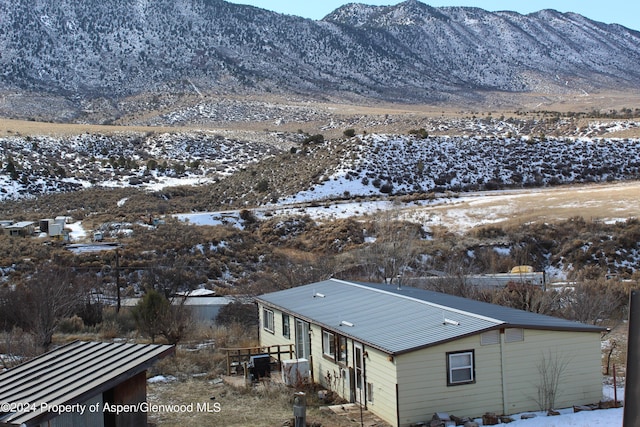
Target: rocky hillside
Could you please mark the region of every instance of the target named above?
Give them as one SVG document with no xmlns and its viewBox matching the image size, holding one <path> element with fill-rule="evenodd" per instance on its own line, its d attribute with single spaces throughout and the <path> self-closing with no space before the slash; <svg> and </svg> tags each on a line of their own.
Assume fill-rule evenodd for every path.
<svg viewBox="0 0 640 427">
<path fill-rule="evenodd" d="M 640 128 L 640 122 L 633 120 L 593 120 L 588 126 L 578 127 L 575 120 L 566 118 L 551 121 L 545 129 L 537 119 L 471 118 L 445 121 L 437 119 L 420 122 L 420 129 L 411 129 L 403 135 L 369 133 L 328 140 L 300 133 L 260 132 L 235 136 L 209 131 L 189 131 L 103 134 L 91 133 L 69 136 L 0 136 L 0 200 L 23 199 L 50 193 L 69 192 L 91 187 L 120 187 L 159 190 L 169 186 L 193 186 L 192 192 L 201 192 L 196 204 L 180 208 L 186 210 L 218 209 L 222 206 L 256 206 L 276 201 L 304 202 L 365 196 L 455 191 L 460 192 L 635 179 L 640 175 L 640 141 L 636 138 L 613 138 L 611 133 Z M 574 129 L 563 136 L 551 136 L 550 130 L 560 128 Z"/>
<path fill-rule="evenodd" d="M 488 91 L 559 93 L 585 93 L 606 89 L 637 88 L 640 81 L 640 33 L 617 25 L 602 24 L 573 13 L 563 14 L 549 10 L 526 15 L 508 12 L 491 13 L 477 8 L 434 8 L 415 0 L 384 7 L 348 4 L 318 22 L 218 0 L 144 1 L 98 0 L 5 0 L 0 5 L 3 24 L 0 33 L 0 88 L 6 91 L 0 106 L 3 115 L 30 115 L 18 107 L 30 104 L 32 115 L 46 115 L 40 109 L 54 108 L 66 120 L 86 120 L 96 108 L 118 108 L 118 98 L 146 93 L 140 108 L 155 109 L 164 95 L 185 93 L 200 97 L 218 93 L 295 93 L 319 97 L 368 98 L 390 101 L 431 102 L 481 101 Z"/>
</svg>

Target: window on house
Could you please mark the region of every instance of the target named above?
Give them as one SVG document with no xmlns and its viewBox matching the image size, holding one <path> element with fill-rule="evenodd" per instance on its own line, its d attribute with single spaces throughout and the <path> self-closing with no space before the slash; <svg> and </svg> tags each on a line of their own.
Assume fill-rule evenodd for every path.
<svg viewBox="0 0 640 427">
<path fill-rule="evenodd" d="M 373 395 L 374 389 L 373 384 L 371 383 L 367 383 L 367 401 L 369 402 L 373 402 L 373 398 L 374 394 Z"/>
<path fill-rule="evenodd" d="M 282 331 L 283 337 L 288 338 L 290 338 L 290 320 L 289 315 L 283 313 L 282 316 Z"/>
<path fill-rule="evenodd" d="M 271 309 L 263 308 L 263 328 L 267 331 L 273 333 L 274 333 L 274 313 Z"/>
<path fill-rule="evenodd" d="M 327 357 L 335 360 L 336 356 L 336 348 L 335 335 L 329 331 L 323 330 L 323 338 L 322 343 L 323 351 L 323 355 Z"/>
<path fill-rule="evenodd" d="M 510 342 L 514 342 L 523 341 L 524 339 L 524 330 L 520 328 L 506 328 L 505 331 L 505 342 L 510 343 Z"/>
<path fill-rule="evenodd" d="M 474 351 L 470 349 L 470 351 L 457 352 L 453 353 L 447 353 L 447 385 L 455 385 L 466 384 L 475 382 Z"/>
<path fill-rule="evenodd" d="M 339 335 L 338 337 L 337 344 L 338 342 L 337 349 L 337 361 L 342 363 L 347 364 L 347 341 L 346 337 Z"/>
</svg>

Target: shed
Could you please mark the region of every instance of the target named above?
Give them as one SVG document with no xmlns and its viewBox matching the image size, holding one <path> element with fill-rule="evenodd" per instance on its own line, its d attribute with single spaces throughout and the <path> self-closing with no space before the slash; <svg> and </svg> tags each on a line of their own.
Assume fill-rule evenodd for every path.
<svg viewBox="0 0 640 427">
<path fill-rule="evenodd" d="M 539 391 L 544 387 L 545 378 L 541 378 L 540 367 L 546 363 L 561 363 L 563 368 L 554 404 L 560 407 L 598 402 L 602 396 L 602 384 L 600 339 L 603 328 L 416 288 L 331 279 L 264 295 L 257 298 L 260 320 L 260 346 L 294 344 L 296 357 L 310 360 L 311 378 L 350 401 L 359 403 L 393 426 L 406 426 L 429 421 L 434 413 L 443 412 L 472 417 L 488 412 L 507 414 L 540 409 Z"/>
<path fill-rule="evenodd" d="M 244 301 L 246 298 L 239 296 L 182 296 L 178 295 L 171 299 L 172 304 L 177 305 L 184 304 L 189 310 L 194 320 L 199 323 L 208 324 L 215 324 L 217 316 L 222 308 L 233 302 Z M 121 303 L 122 307 L 131 308 L 135 307 L 141 300 L 141 298 L 122 298 Z"/>
<path fill-rule="evenodd" d="M 40 232 L 48 234 L 50 225 L 55 223 L 53 218 L 46 218 L 44 219 L 40 219 L 39 224 L 39 226 Z"/>
<path fill-rule="evenodd" d="M 146 398 L 146 371 L 156 360 L 175 353 L 175 347 L 168 345 L 152 345 L 74 341 L 4 372 L 0 373 L 0 401 L 2 408 L 0 415 L 0 427 L 17 426 L 25 427 L 44 426 L 54 426 L 130 427 L 147 425 Z M 116 413 L 115 408 L 127 408 Z"/>
<path fill-rule="evenodd" d="M 12 236 L 19 236 L 23 237 L 30 236 L 34 234 L 35 230 L 34 222 L 28 221 L 20 221 L 22 222 L 13 223 L 9 225 L 4 226 L 5 232 Z"/>
</svg>

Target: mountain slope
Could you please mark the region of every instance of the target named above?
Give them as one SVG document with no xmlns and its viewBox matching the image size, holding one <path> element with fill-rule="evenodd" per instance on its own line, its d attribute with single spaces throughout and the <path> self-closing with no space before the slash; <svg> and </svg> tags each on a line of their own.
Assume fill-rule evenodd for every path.
<svg viewBox="0 0 640 427">
<path fill-rule="evenodd" d="M 350 4 L 339 8 L 319 22 L 218 0 L 143 1 L 109 0 L 76 2 L 71 0 L 4 0 L 0 5 L 3 24 L 0 30 L 0 88 L 25 90 L 62 96 L 72 101 L 101 97 L 113 98 L 142 93 L 283 93 L 375 98 L 390 101 L 426 102 L 474 99 L 489 91 L 560 93 L 635 88 L 640 84 L 640 33 L 620 26 L 598 23 L 576 14 L 546 10 L 524 16 L 513 12 L 488 12 L 480 9 L 456 7 L 434 8 L 414 0 L 387 7 Z"/>
<path fill-rule="evenodd" d="M 217 209 L 221 206 L 256 206 L 278 201 L 295 202 L 317 202 L 321 200 L 374 196 L 459 192 L 513 188 L 532 188 L 563 184 L 634 180 L 640 175 L 640 140 L 632 138 L 610 138 L 605 135 L 624 126 L 638 128 L 640 123 L 636 121 L 594 123 L 574 137 L 531 136 L 528 123 L 511 119 L 476 119 L 458 125 L 460 129 L 475 129 L 476 136 L 439 136 L 397 135 L 368 133 L 351 138 L 314 143 L 303 142 L 301 134 L 260 133 L 231 138 L 212 131 L 177 131 L 169 133 L 99 133 L 68 136 L 0 136 L 0 201 L 38 197 L 48 193 L 67 192 L 94 187 L 116 187 L 160 190 L 169 186 L 190 186 L 189 191 L 201 193 L 197 208 L 191 205 L 187 210 Z"/>
</svg>

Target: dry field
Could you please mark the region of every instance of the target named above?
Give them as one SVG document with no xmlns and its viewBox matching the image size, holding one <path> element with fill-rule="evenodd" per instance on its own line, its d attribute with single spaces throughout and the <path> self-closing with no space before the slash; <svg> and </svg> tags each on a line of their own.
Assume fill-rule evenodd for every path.
<svg viewBox="0 0 640 427">
<path fill-rule="evenodd" d="M 110 134 L 122 132 L 134 132 L 163 131 L 170 131 L 176 129 L 160 127 L 128 127 L 105 125 L 79 124 L 57 123 L 52 123 L 31 121 L 8 119 L 0 118 L 0 137 L 5 136 L 19 136 L 40 135 L 57 136 L 59 137 L 77 135 L 84 133 L 95 133 Z"/>
<path fill-rule="evenodd" d="M 335 127 L 331 123 L 348 124 L 352 122 L 367 123 L 367 132 L 404 133 L 427 118 L 440 119 L 456 119 L 487 115 L 523 118 L 539 117 L 540 112 L 553 111 L 562 113 L 621 110 L 625 108 L 635 109 L 640 103 L 640 93 L 628 93 L 612 92 L 591 94 L 553 95 L 538 93 L 515 94 L 486 92 L 483 105 L 394 104 L 363 99 L 358 101 L 332 100 L 312 100 L 297 96 L 286 97 L 273 95 L 208 95 L 203 98 L 192 96 L 177 96 L 160 111 L 136 110 L 135 105 L 146 105 L 144 95 L 122 101 L 131 106 L 132 111 L 113 121 L 114 125 L 49 123 L 0 118 L 0 137 L 12 135 L 40 135 L 65 136 L 83 133 L 146 132 L 167 132 L 181 130 L 205 129 L 219 131 L 241 131 L 264 134 L 264 130 L 284 132 L 296 132 L 300 130 L 310 133 L 320 133 L 329 138 L 341 138 L 345 126 Z M 231 100 L 240 104 L 295 107 L 318 113 L 309 115 L 306 120 L 276 123 L 272 120 L 248 119 L 234 119 L 222 122 L 211 121 L 183 127 L 161 126 L 145 126 L 135 125 L 169 113 L 203 103 L 215 105 L 218 100 Z M 625 137 L 640 137 L 640 128 L 610 136 Z M 576 124 L 582 126 L 588 123 L 589 119 L 584 119 Z"/>
<path fill-rule="evenodd" d="M 640 218 L 640 181 L 615 183 L 563 186 L 540 189 L 511 190 L 465 194 L 452 198 L 449 202 L 439 205 L 413 208 L 407 211 L 407 217 L 421 218 L 421 222 L 431 225 L 442 225 L 455 232 L 464 232 L 476 226 L 493 225 L 504 227 L 534 222 L 555 222 L 578 216 L 588 220 L 615 221 L 630 218 Z"/>
</svg>

